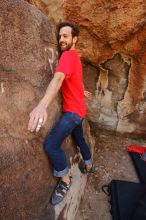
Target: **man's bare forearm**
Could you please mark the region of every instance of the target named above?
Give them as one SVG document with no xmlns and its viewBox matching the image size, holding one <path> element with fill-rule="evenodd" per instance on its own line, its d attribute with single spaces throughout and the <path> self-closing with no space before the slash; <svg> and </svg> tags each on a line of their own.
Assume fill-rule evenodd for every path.
<svg viewBox="0 0 146 220">
<path fill-rule="evenodd" d="M 62 73 L 58 72 L 59 73 L 55 73 L 54 77 L 51 81 L 48 87 L 44 96 L 39 103 L 32 111 L 30 114 L 30 119 L 28 125 L 28 131 L 29 129 L 32 133 L 36 128 L 37 133 L 43 124 L 44 125 L 47 119 L 48 114 L 47 113 L 47 107 L 49 106 L 56 96 L 62 84 L 65 77 L 66 76 Z"/>
<path fill-rule="evenodd" d="M 44 96 L 40 102 L 39 105 L 40 105 L 46 108 L 49 106 L 56 96 L 59 91 L 65 77 L 63 73 L 56 73 L 54 76 L 54 77 L 51 81 L 48 87 Z"/>
</svg>

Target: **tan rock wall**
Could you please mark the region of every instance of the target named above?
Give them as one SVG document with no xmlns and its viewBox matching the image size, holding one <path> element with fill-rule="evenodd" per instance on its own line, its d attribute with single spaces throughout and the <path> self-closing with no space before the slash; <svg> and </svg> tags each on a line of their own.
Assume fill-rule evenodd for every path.
<svg viewBox="0 0 146 220">
<path fill-rule="evenodd" d="M 35 0 L 25 0 L 28 2 L 34 5 L 46 15 L 51 19 L 55 21 L 55 22 L 59 22 L 64 16 L 64 10 L 65 4 L 65 0 L 39 0 L 41 1 Z"/>
<path fill-rule="evenodd" d="M 55 11 L 55 14 L 47 13 L 45 12 L 49 18 L 53 18 L 56 23 L 60 20 L 70 20 L 78 23 L 81 29 L 80 38 L 78 44 L 78 49 L 84 62 L 89 64 L 87 70 L 85 67 L 84 72 L 86 80 L 86 87 L 88 87 L 94 77 L 94 73 L 97 72 L 96 89 L 94 82 L 92 87 L 95 89 L 94 93 L 95 95 L 93 101 L 88 103 L 88 118 L 98 123 L 102 127 L 106 129 L 110 129 L 121 132 L 145 133 L 146 129 L 145 124 L 145 93 L 146 87 L 145 83 L 146 67 L 146 14 L 146 4 L 145 0 L 130 0 L 132 1 L 125 0 L 121 1 L 107 0 L 100 1 L 94 0 L 89 1 L 81 0 L 75 0 L 57 1 L 52 5 L 53 1 L 37 0 L 29 1 L 35 3 L 44 12 L 44 8 L 40 6 L 44 3 L 49 11 Z M 61 10 L 57 10 L 59 6 Z M 94 65 L 95 70 L 92 69 Z"/>
</svg>

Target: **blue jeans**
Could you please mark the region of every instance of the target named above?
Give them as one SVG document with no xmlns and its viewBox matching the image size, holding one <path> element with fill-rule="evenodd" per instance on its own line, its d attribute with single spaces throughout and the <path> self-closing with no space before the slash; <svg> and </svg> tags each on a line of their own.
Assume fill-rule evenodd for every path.
<svg viewBox="0 0 146 220">
<path fill-rule="evenodd" d="M 88 146 L 83 136 L 83 131 L 82 124 L 83 118 L 82 118 L 75 113 L 71 112 L 65 112 L 59 120 L 55 125 L 49 134 L 46 138 L 44 145 L 45 150 L 47 154 L 51 161 L 54 170 L 53 174 L 57 177 L 61 177 L 67 175 L 68 171 L 67 161 L 66 156 L 64 152 L 61 148 L 61 145 L 65 138 L 70 134 L 72 134 L 75 140 L 75 141 L 79 147 L 84 160 L 85 164 L 89 164 L 92 163 L 91 154 Z"/>
</svg>

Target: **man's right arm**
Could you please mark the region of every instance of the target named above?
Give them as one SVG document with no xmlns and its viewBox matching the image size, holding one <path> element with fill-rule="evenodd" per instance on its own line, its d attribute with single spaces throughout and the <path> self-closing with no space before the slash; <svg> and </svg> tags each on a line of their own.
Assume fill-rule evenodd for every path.
<svg viewBox="0 0 146 220">
<path fill-rule="evenodd" d="M 47 119 L 47 109 L 55 98 L 62 84 L 65 77 L 64 73 L 60 72 L 58 72 L 54 74 L 54 76 L 49 85 L 44 96 L 39 103 L 33 110 L 30 114 L 30 119 L 28 125 L 28 130 L 32 132 L 36 129 L 39 123 L 40 123 L 40 126 L 45 124 L 45 123 Z"/>
</svg>

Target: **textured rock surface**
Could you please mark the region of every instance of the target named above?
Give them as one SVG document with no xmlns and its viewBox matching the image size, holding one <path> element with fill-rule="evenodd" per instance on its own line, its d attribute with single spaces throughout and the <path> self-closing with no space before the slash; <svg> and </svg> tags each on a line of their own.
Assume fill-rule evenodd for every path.
<svg viewBox="0 0 146 220">
<path fill-rule="evenodd" d="M 85 63 L 85 67 L 84 69 L 86 81 L 86 87 L 90 84 L 91 92 L 94 87 L 94 97 L 91 103 L 89 101 L 88 116 L 92 121 L 96 121 L 99 125 L 101 127 L 121 132 L 146 133 L 146 126 L 145 128 L 146 119 L 145 115 L 146 109 L 145 95 L 146 85 L 145 81 L 146 69 L 146 12 L 146 4 L 145 0 L 134 0 L 110 1 L 106 0 L 102 1 L 96 0 L 89 1 L 81 0 L 67 0 L 57 1 L 53 4 L 54 1 L 40 0 L 29 0 L 29 2 L 33 3 L 49 17 L 55 20 L 56 22 L 67 19 L 76 22 L 80 25 L 81 31 L 80 39 L 78 43 L 78 48 Z M 95 78 L 95 73 L 97 74 L 96 83 L 91 84 L 92 79 Z M 93 71 L 93 65 L 95 68 Z"/>
<path fill-rule="evenodd" d="M 56 20 L 54 21 L 59 22 L 62 18 L 63 16 L 64 18 L 64 12 L 65 0 L 25 0 L 27 1 L 32 4 L 33 4 L 40 10 L 45 14 L 51 19 Z"/>
<path fill-rule="evenodd" d="M 0 55 L 1 59 L 0 70 L 0 125 L 1 125 L 0 134 L 0 219 L 5 220 L 21 220 L 25 219 L 30 220 L 39 218 L 53 220 L 62 215 L 65 219 L 71 212 L 75 213 L 87 179 L 79 173 L 77 165 L 79 158 L 77 151 L 71 146 L 75 146 L 69 137 L 64 144 L 64 148 L 69 157 L 69 162 L 71 169 L 76 171 L 78 186 L 75 193 L 74 185 L 62 207 L 56 207 L 48 206 L 50 195 L 57 181 L 53 177 L 47 157 L 43 149 L 43 140 L 46 134 L 60 115 L 60 98 L 54 101 L 49 110 L 49 115 L 47 124 L 40 132 L 31 134 L 27 130 L 27 126 L 29 117 L 29 113 L 38 102 L 43 95 L 52 76 L 52 72 L 56 63 L 56 46 L 55 33 L 53 24 L 49 22 L 46 16 L 45 16 L 33 6 L 24 1 L 14 0 L 3 0 L 0 6 L 0 33 Z M 93 145 L 88 124 L 86 124 L 86 134 L 92 147 Z M 72 204 L 71 195 L 78 195 L 78 203 Z M 80 188 L 82 185 L 82 191 Z"/>
</svg>

